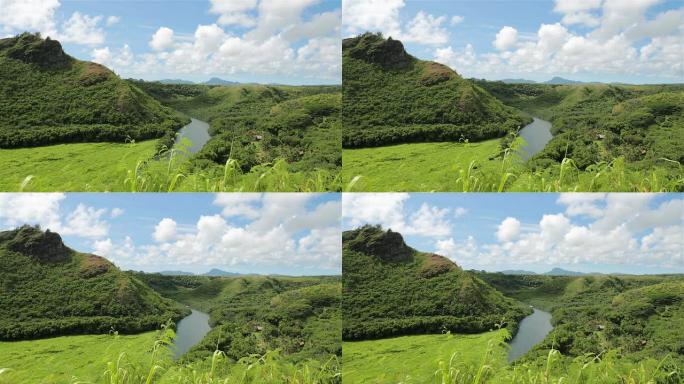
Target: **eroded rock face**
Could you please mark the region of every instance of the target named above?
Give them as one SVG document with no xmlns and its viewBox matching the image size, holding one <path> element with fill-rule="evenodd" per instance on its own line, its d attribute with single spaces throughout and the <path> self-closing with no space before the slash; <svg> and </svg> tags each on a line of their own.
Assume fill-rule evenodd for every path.
<svg viewBox="0 0 684 384">
<path fill-rule="evenodd" d="M 58 69 L 67 67 L 72 61 L 71 57 L 64 52 L 61 45 L 58 41 L 47 38 L 43 39 L 37 34 L 24 33 L 16 37 L 0 40 L 0 50 L 5 50 L 8 57 L 28 63 L 36 64 L 43 69 Z"/>
<path fill-rule="evenodd" d="M 351 250 L 375 256 L 386 262 L 394 262 L 411 261 L 414 250 L 406 245 L 401 234 L 390 230 L 384 231 L 378 226 L 371 226 L 367 225 L 352 231 L 346 231 L 343 235 L 343 243 Z"/>
<path fill-rule="evenodd" d="M 35 258 L 42 262 L 61 262 L 69 260 L 71 255 L 71 250 L 63 244 L 62 240 L 59 234 L 47 230 L 44 232 L 39 228 L 26 225 L 17 229 L 0 233 L 0 242 L 5 242 L 7 248 L 11 251 L 24 254 Z"/>
<path fill-rule="evenodd" d="M 360 36 L 343 40 L 343 50 L 347 50 L 351 57 L 379 65 L 385 69 L 394 70 L 398 70 L 410 68 L 414 62 L 414 58 L 405 51 L 403 44 L 399 41 L 391 38 L 385 39 L 380 35 L 370 33 L 366 33 Z"/>
</svg>

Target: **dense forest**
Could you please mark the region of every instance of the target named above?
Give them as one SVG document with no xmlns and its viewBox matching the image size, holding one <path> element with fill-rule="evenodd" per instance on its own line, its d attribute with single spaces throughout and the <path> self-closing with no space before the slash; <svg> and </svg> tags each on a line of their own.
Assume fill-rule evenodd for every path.
<svg viewBox="0 0 684 384">
<path fill-rule="evenodd" d="M 192 160 L 192 169 L 205 169 L 224 165 L 228 159 L 235 159 L 244 173 L 257 165 L 273 162 L 277 159 L 286 159 L 292 171 L 310 171 L 316 169 L 335 171 L 341 166 L 340 142 L 341 138 L 340 112 L 341 100 L 340 86 L 296 86 L 244 85 L 220 86 L 196 85 L 177 85 L 131 80 L 130 83 L 142 89 L 165 105 L 209 123 L 212 138 Z"/>
<path fill-rule="evenodd" d="M 598 355 L 610 350 L 617 350 L 623 358 L 636 362 L 649 358 L 661 359 L 668 355 L 684 365 L 684 277 L 680 275 L 636 276 L 619 275 L 571 276 L 507 275 L 499 273 L 478 273 L 479 277 L 507 295 L 535 305 L 551 312 L 554 329 L 545 340 L 527 354 L 525 362 L 543 361 L 552 347 L 569 359 L 588 354 Z"/>
<path fill-rule="evenodd" d="M 465 271 L 445 257 L 433 254 L 421 253 L 407 246 L 400 234 L 374 226 L 366 226 L 343 233 L 343 280 L 344 288 L 342 298 L 344 313 L 343 340 L 369 339 L 412 334 L 452 332 L 457 333 L 478 333 L 501 327 L 516 330 L 518 321 L 531 312 L 529 308 L 503 295 L 470 271 Z"/>
<path fill-rule="evenodd" d="M 135 273 L 135 275 L 163 295 L 209 313 L 212 329 L 202 342 L 191 349 L 184 357 L 185 362 L 209 357 L 218 349 L 234 360 L 253 354 L 261 354 L 277 349 L 294 362 L 310 359 L 325 361 L 334 356 L 341 356 L 341 283 L 339 277 L 277 277 L 255 276 L 231 277 L 183 276 Z"/>
<path fill-rule="evenodd" d="M 158 329 L 161 324 L 170 320 L 176 321 L 188 313 L 187 309 L 172 300 L 163 298 L 138 279 L 127 275 L 107 260 L 98 256 L 79 253 L 65 246 L 58 234 L 35 227 L 23 226 L 14 230 L 0 232 L 0 309 L 0 340 L 28 339 L 55 335 L 117 332 L 132 333 Z"/>
<path fill-rule="evenodd" d="M 634 169 L 649 170 L 656 166 L 681 171 L 680 165 L 684 160 L 684 85 L 645 85 L 641 86 L 602 84 L 563 85 L 525 84 L 510 84 L 480 80 L 476 83 L 506 104 L 551 121 L 555 135 L 542 152 L 533 157 L 528 164 L 532 170 L 540 170 L 562 161 L 565 157 L 571 158 L 581 170 L 601 162 L 609 162 L 621 155 Z"/>
<path fill-rule="evenodd" d="M 121 79 L 106 67 L 95 63 L 80 61 L 66 54 L 58 41 L 35 34 L 24 33 L 15 37 L 0 39 L 0 148 L 27 147 L 59 143 L 109 141 L 122 143 L 126 141 L 150 139 L 172 134 L 188 121 L 169 108 L 165 107 L 135 86 Z"/>
<path fill-rule="evenodd" d="M 400 41 L 377 34 L 367 33 L 356 37 L 343 40 L 343 144 L 345 148 L 364 147 L 413 142 L 458 141 L 479 141 L 503 136 L 510 132 L 514 132 L 531 119 L 522 115 L 513 108 L 504 105 L 473 81 L 464 79 L 451 69 L 441 64 L 419 60 L 407 53 Z"/>
</svg>

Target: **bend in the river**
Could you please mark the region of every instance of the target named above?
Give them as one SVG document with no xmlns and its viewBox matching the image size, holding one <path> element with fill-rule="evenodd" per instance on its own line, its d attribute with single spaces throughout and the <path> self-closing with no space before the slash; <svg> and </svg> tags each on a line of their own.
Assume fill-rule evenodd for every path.
<svg viewBox="0 0 684 384">
<path fill-rule="evenodd" d="M 177 359 L 188 351 L 192 347 L 201 341 L 211 329 L 209 322 L 209 315 L 205 313 L 192 309 L 191 310 L 191 314 L 182 319 L 177 325 L 176 330 L 176 336 L 174 340 L 175 350 L 174 359 Z"/>
<path fill-rule="evenodd" d="M 553 329 L 551 322 L 551 314 L 533 307 L 533 313 L 525 318 L 520 322 L 518 331 L 510 343 L 510 349 L 508 355 L 508 361 L 512 362 L 526 353 L 545 338 L 548 333 Z"/>
<path fill-rule="evenodd" d="M 209 124 L 203 121 L 191 117 L 191 122 L 179 130 L 176 140 L 176 145 L 184 139 L 188 139 L 192 144 L 186 148 L 191 153 L 196 153 L 201 150 L 210 138 L 209 131 Z"/>
<path fill-rule="evenodd" d="M 533 116 L 533 122 L 524 127 L 519 133 L 519 136 L 523 138 L 526 143 L 519 152 L 523 160 L 527 160 L 537 153 L 544 149 L 546 145 L 553 137 L 551 130 L 552 124 L 549 122 Z"/>
</svg>

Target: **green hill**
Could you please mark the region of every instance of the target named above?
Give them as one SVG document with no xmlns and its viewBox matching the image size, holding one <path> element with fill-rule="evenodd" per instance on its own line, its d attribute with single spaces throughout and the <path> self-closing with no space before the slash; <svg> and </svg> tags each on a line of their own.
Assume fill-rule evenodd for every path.
<svg viewBox="0 0 684 384">
<path fill-rule="evenodd" d="M 383 230 L 376 226 L 366 226 L 343 233 L 343 293 L 342 302 L 344 313 L 343 340 L 379 338 L 400 335 L 428 333 L 440 333 L 446 331 L 461 333 L 477 333 L 495 329 L 499 324 L 516 330 L 518 321 L 531 311 L 513 300 L 506 297 L 476 276 L 473 272 L 463 270 L 447 258 L 433 254 L 419 252 L 407 246 L 399 233 Z"/>
<path fill-rule="evenodd" d="M 251 276 L 229 277 L 201 276 L 166 276 L 158 274 L 134 274 L 164 296 L 168 297 L 210 314 L 212 329 L 199 344 L 193 347 L 183 358 L 187 361 L 200 360 L 211 356 L 217 348 L 234 360 L 253 354 L 263 354 L 278 348 L 290 361 L 303 361 L 311 359 L 324 362 L 334 356 L 341 357 L 341 283 L 339 277 L 289 277 Z"/>
<path fill-rule="evenodd" d="M 44 232 L 36 227 L 24 226 L 14 230 L 0 232 L 0 309 L 0 340 L 24 339 L 68 334 L 106 333 L 112 330 L 128 333 L 158 329 L 160 325 L 170 319 L 175 321 L 188 311 L 174 302 L 163 298 L 139 280 L 122 272 L 113 264 L 102 257 L 77 252 L 65 246 L 59 235 L 48 230 Z"/>
<path fill-rule="evenodd" d="M 139 87 L 164 104 L 188 115 L 206 121 L 210 124 L 211 139 L 196 156 L 193 162 L 195 169 L 203 169 L 217 164 L 222 167 L 218 170 L 223 174 L 223 166 L 229 158 L 236 160 L 245 173 L 258 165 L 272 162 L 278 159 L 285 159 L 293 171 L 310 171 L 315 169 L 336 170 L 341 166 L 340 141 L 340 114 L 341 97 L 338 86 L 290 86 L 250 85 L 213 86 L 205 85 L 174 85 L 132 80 L 131 83 Z"/>
<path fill-rule="evenodd" d="M 163 106 L 133 85 L 120 79 L 117 75 L 102 65 L 78 60 L 66 54 L 58 41 L 35 34 L 24 33 L 15 37 L 0 39 L 0 148 L 23 147 L 56 143 L 110 141 L 123 142 L 128 139 L 139 140 L 158 137 L 181 127 L 185 120 L 170 109 Z"/>
<path fill-rule="evenodd" d="M 395 143 L 469 140 L 476 141 L 503 136 L 523 125 L 527 119 L 512 108 L 506 106 L 472 81 L 464 79 L 449 67 L 433 62 L 420 60 L 408 54 L 400 41 L 384 38 L 379 34 L 366 33 L 359 36 L 343 40 L 343 143 L 346 148 L 377 146 Z"/>
<path fill-rule="evenodd" d="M 527 356 L 528 361 L 545 359 L 549 349 L 553 347 L 564 355 L 572 357 L 582 356 L 588 353 L 599 354 L 609 350 L 619 350 L 622 357 L 638 362 L 648 358 L 662 359 L 668 355 L 683 364 L 684 347 L 684 277 L 680 275 L 640 276 L 617 276 L 609 275 L 587 276 L 515 276 L 498 273 L 478 273 L 478 276 L 509 296 L 552 312 L 554 329 L 543 342 L 536 346 Z"/>
</svg>

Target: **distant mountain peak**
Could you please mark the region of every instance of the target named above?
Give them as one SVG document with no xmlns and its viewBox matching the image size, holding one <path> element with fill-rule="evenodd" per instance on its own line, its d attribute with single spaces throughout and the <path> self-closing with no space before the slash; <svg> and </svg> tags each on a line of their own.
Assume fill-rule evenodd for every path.
<svg viewBox="0 0 684 384">
<path fill-rule="evenodd" d="M 207 272 L 202 275 L 205 276 L 236 276 L 241 275 L 240 273 L 230 272 L 224 271 L 220 269 L 216 268 L 213 268 Z"/>
<path fill-rule="evenodd" d="M 0 232 L 0 243 L 6 243 L 6 247 L 11 251 L 24 254 L 35 258 L 42 262 L 46 262 L 53 263 L 66 261 L 70 259 L 71 251 L 63 242 L 60 235 L 49 230 L 43 231 L 37 226 L 24 225 L 16 229 L 8 231 Z"/>
<path fill-rule="evenodd" d="M 210 85 L 226 85 L 239 84 L 238 82 L 230 81 L 226 80 L 216 77 L 212 77 L 207 81 L 201 84 Z"/>
<path fill-rule="evenodd" d="M 558 76 L 556 76 L 551 79 L 543 83 L 548 84 L 558 84 L 556 85 L 563 84 L 580 84 L 584 82 L 566 79 Z"/>
<path fill-rule="evenodd" d="M 585 273 L 567 270 L 566 270 L 562 268 L 556 267 L 551 270 L 543 274 L 545 275 L 560 276 L 578 276 L 585 275 Z"/>
<path fill-rule="evenodd" d="M 370 33 L 368 32 L 356 37 L 343 39 L 343 50 L 347 50 L 351 57 L 379 65 L 385 69 L 397 70 L 409 68 L 415 60 L 412 56 L 407 53 L 401 41 L 395 40 L 390 37 L 386 39 L 380 34 Z"/>
</svg>

